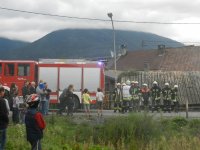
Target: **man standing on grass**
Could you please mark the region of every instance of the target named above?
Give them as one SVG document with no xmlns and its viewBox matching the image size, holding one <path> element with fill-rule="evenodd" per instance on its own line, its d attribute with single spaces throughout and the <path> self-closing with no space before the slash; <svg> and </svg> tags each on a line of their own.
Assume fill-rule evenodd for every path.
<svg viewBox="0 0 200 150">
<path fill-rule="evenodd" d="M 3 97 L 4 97 L 4 94 L 5 92 L 3 87 L 0 87 L 0 150 L 4 150 L 4 148 L 6 141 L 6 130 L 9 122 L 8 113 L 9 113 L 7 109 L 6 102 Z"/>
</svg>

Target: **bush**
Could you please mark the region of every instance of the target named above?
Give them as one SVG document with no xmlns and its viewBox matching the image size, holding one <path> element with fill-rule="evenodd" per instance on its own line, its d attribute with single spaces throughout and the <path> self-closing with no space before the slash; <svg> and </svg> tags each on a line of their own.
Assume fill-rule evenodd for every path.
<svg viewBox="0 0 200 150">
<path fill-rule="evenodd" d="M 97 127 L 99 128 L 94 128 L 93 137 L 95 137 L 94 140 L 95 143 L 104 142 L 102 143 L 109 144 L 110 141 L 115 147 L 116 147 L 123 144 L 127 145 L 129 143 L 134 141 L 134 144 L 131 146 L 135 145 L 140 144 L 141 140 L 144 144 L 146 144 L 151 140 L 159 136 L 161 131 L 159 127 L 159 123 L 152 118 L 152 117 L 140 114 L 131 114 L 133 115 L 118 117 L 114 117 L 107 120 L 104 125 Z"/>
<path fill-rule="evenodd" d="M 193 136 L 198 136 L 200 139 L 200 120 L 198 119 L 194 119 L 190 121 L 189 124 L 189 128 L 190 134 L 195 135 Z"/>
</svg>

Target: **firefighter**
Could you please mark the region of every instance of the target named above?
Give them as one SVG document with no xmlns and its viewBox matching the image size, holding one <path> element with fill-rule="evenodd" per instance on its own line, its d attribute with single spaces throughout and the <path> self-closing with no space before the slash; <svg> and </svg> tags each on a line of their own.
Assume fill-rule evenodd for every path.
<svg viewBox="0 0 200 150">
<path fill-rule="evenodd" d="M 149 110 L 149 104 L 150 90 L 148 87 L 149 86 L 145 83 L 144 82 L 142 89 L 141 87 L 141 92 L 140 90 L 143 101 L 144 110 L 147 111 Z"/>
<path fill-rule="evenodd" d="M 113 92 L 113 96 L 114 106 L 114 113 L 118 111 L 117 110 L 120 112 L 121 112 L 121 108 L 122 94 L 121 85 L 122 84 L 118 83 L 117 82 L 116 87 Z"/>
<path fill-rule="evenodd" d="M 126 82 L 126 86 L 125 84 L 122 88 L 122 91 L 123 102 L 122 109 L 122 113 L 127 112 L 129 109 L 129 103 L 131 99 L 131 96 L 129 91 L 131 86 L 130 87 L 130 82 L 128 79 Z"/>
<path fill-rule="evenodd" d="M 152 88 L 150 90 L 151 94 L 152 106 L 151 110 L 152 108 L 152 112 L 155 110 L 159 111 L 160 110 L 161 96 L 161 89 L 158 85 L 157 81 L 154 81 L 153 84 Z"/>
<path fill-rule="evenodd" d="M 136 80 L 131 87 L 129 91 L 130 94 L 133 102 L 133 109 L 136 113 L 138 111 L 139 113 L 140 109 L 140 89 L 138 85 L 138 83 Z"/>
<path fill-rule="evenodd" d="M 163 99 L 164 109 L 163 107 L 164 112 L 168 111 L 170 114 L 171 110 L 171 89 L 169 85 L 169 83 L 165 83 L 165 86 L 162 90 Z"/>
<path fill-rule="evenodd" d="M 135 81 L 131 81 L 131 86 L 129 92 L 131 96 L 131 100 L 129 102 L 129 111 L 131 112 L 133 109 L 133 99 L 131 94 L 131 90 L 134 86 Z"/>
<path fill-rule="evenodd" d="M 174 88 L 172 88 L 171 93 L 171 99 L 173 103 L 173 107 L 175 112 L 178 112 L 179 108 L 178 94 L 178 85 L 174 85 Z"/>
</svg>

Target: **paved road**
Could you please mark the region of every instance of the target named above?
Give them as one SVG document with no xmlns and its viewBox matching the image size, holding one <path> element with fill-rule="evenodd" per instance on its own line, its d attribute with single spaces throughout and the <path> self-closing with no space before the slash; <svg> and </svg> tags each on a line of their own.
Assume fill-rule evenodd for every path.
<svg viewBox="0 0 200 150">
<path fill-rule="evenodd" d="M 156 117 L 173 117 L 177 116 L 186 117 L 186 112 L 182 112 L 174 113 L 176 112 L 167 113 L 159 112 L 161 113 L 153 112 L 155 113 L 149 112 L 146 114 Z M 114 113 L 113 110 L 103 110 L 103 115 L 104 117 L 119 116 L 125 116 L 129 114 L 130 113 L 121 114 L 123 113 Z M 200 112 L 189 112 L 188 114 L 189 118 L 199 118 L 200 120 Z M 78 111 L 80 112 L 74 113 L 74 116 L 83 116 L 85 115 L 83 111 Z M 97 114 L 96 110 L 91 110 L 92 113 L 90 114 L 93 116 L 97 116 Z M 142 111 L 143 112 L 138 112 L 141 113 L 146 113 Z M 133 113 L 134 115 L 134 112 Z"/>
</svg>

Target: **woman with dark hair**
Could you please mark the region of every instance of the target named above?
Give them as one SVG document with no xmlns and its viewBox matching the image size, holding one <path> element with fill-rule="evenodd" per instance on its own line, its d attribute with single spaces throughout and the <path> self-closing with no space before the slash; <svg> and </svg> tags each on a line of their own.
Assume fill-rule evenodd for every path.
<svg viewBox="0 0 200 150">
<path fill-rule="evenodd" d="M 12 115 L 12 119 L 13 123 L 17 124 L 18 122 L 19 124 L 19 101 L 18 92 L 18 88 L 15 83 L 11 83 L 10 92 L 10 99 L 12 106 L 11 104 L 12 112 L 13 112 Z"/>
</svg>

